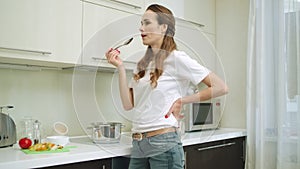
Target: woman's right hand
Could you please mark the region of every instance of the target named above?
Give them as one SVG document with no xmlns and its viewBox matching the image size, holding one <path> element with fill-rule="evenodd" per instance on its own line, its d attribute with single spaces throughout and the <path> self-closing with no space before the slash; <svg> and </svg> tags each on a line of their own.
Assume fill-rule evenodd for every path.
<svg viewBox="0 0 300 169">
<path fill-rule="evenodd" d="M 108 63 L 109 63 L 115 66 L 116 67 L 117 67 L 123 64 L 123 63 L 119 56 L 120 55 L 120 51 L 116 49 L 117 50 L 115 50 L 111 48 L 105 53 L 106 59 L 107 57 Z"/>
<path fill-rule="evenodd" d="M 171 117 L 170 116 L 172 113 L 176 119 L 179 120 L 183 119 L 184 117 L 183 113 L 182 115 L 181 112 L 182 106 L 182 102 L 181 98 L 180 98 L 176 100 L 173 104 L 169 110 L 169 111 L 165 116 L 165 118 Z"/>
</svg>

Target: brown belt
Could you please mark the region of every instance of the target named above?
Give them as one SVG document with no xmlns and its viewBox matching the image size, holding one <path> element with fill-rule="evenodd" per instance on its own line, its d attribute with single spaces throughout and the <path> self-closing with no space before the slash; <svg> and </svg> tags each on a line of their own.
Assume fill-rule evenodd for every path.
<svg viewBox="0 0 300 169">
<path fill-rule="evenodd" d="M 177 130 L 173 127 L 168 127 L 170 128 L 165 128 L 156 130 L 143 133 L 133 133 L 132 135 L 132 139 L 135 140 L 140 141 L 144 138 L 152 137 L 158 135 L 167 133 L 171 132 L 175 132 Z"/>
</svg>

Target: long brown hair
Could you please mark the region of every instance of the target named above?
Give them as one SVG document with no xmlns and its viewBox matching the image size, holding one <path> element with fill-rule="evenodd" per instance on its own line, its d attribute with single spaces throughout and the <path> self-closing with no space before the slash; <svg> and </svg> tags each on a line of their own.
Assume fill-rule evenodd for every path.
<svg viewBox="0 0 300 169">
<path fill-rule="evenodd" d="M 157 15 L 158 24 L 164 24 L 168 25 L 166 32 L 164 36 L 163 42 L 160 48 L 160 50 L 154 57 L 154 55 L 150 45 L 148 47 L 144 56 L 138 63 L 137 66 L 138 73 L 134 75 L 134 80 L 138 80 L 143 77 L 144 77 L 146 70 L 149 64 L 154 59 L 155 67 L 154 71 L 151 71 L 150 74 L 151 85 L 154 89 L 157 85 L 157 82 L 158 78 L 162 75 L 163 71 L 163 65 L 164 61 L 172 51 L 177 49 L 177 46 L 175 42 L 173 37 L 175 34 L 175 19 L 172 12 L 167 8 L 163 6 L 156 4 L 151 4 L 146 10 L 150 10 L 156 13 Z"/>
</svg>

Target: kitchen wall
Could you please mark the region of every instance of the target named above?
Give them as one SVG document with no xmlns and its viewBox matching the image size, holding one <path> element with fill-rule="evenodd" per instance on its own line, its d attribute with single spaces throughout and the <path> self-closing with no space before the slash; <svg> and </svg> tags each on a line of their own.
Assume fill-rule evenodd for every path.
<svg viewBox="0 0 300 169">
<path fill-rule="evenodd" d="M 221 126 L 226 127 L 231 127 L 246 128 L 246 84 L 247 76 L 246 78 L 247 45 L 248 14 L 249 10 L 249 0 L 216 0 L 216 47 L 219 53 L 220 59 L 226 75 L 226 82 L 229 87 L 229 93 L 226 98 L 226 103 L 224 112 L 222 118 Z"/>
<path fill-rule="evenodd" d="M 8 111 L 10 115 L 16 122 L 18 131 L 18 135 L 20 138 L 22 130 L 21 127 L 21 122 L 24 117 L 29 116 L 39 120 L 42 124 L 43 132 L 44 136 L 54 134 L 52 128 L 53 123 L 57 121 L 61 121 L 65 123 L 69 126 L 69 135 L 80 135 L 85 134 L 86 129 L 81 126 L 81 121 L 80 117 L 84 116 L 88 117 L 100 113 L 108 121 L 119 121 L 124 122 L 126 126 L 124 130 L 129 130 L 130 124 L 112 108 L 113 103 L 111 91 L 112 73 L 98 72 L 97 73 L 94 78 L 95 82 L 95 101 L 98 105 L 100 112 L 96 110 L 90 114 L 82 114 L 86 112 L 78 112 L 79 114 L 75 111 L 73 103 L 72 85 L 73 81 L 73 70 L 26 70 L 4 69 L 0 69 L 0 91 L 1 95 L 0 100 L 0 105 L 15 105 L 14 109 Z M 94 118 L 87 118 L 92 122 L 98 121 Z M 82 103 L 86 105 L 90 103 Z"/>
</svg>

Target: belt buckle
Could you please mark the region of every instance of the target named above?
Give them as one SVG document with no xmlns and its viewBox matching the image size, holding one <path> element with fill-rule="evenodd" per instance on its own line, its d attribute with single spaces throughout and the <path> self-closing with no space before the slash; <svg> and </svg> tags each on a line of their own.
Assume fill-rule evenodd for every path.
<svg viewBox="0 0 300 169">
<path fill-rule="evenodd" d="M 132 136 L 133 139 L 139 141 L 141 141 L 143 138 L 143 134 L 141 133 L 134 133 Z M 136 137 L 137 136 L 139 137 Z"/>
</svg>

